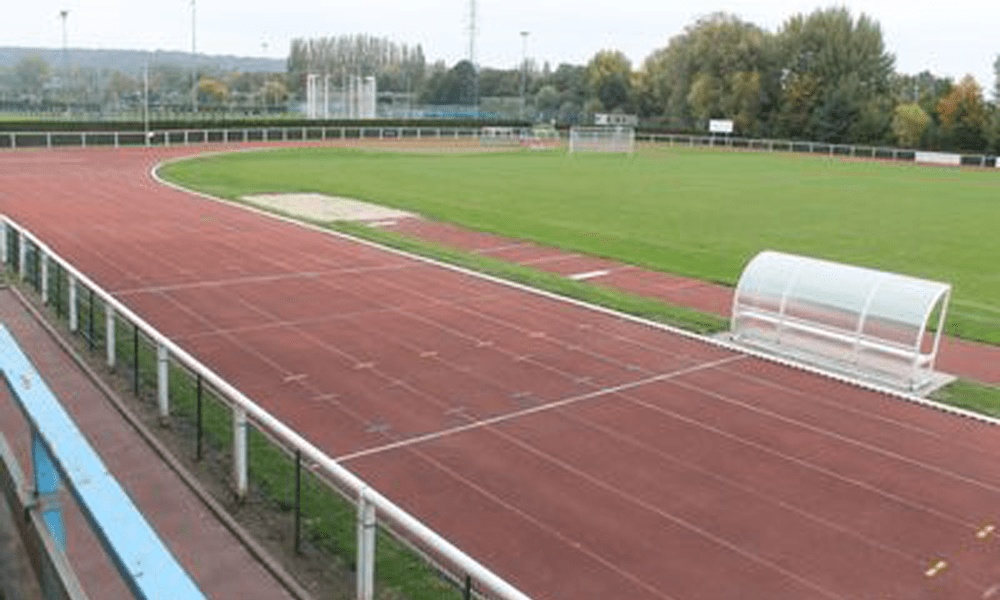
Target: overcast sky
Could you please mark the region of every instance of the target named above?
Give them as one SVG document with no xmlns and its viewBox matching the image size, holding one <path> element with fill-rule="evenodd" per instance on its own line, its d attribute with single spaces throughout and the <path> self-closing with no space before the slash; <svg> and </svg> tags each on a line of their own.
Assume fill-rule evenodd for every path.
<svg viewBox="0 0 1000 600">
<path fill-rule="evenodd" d="M 621 0 L 603 3 L 577 0 L 478 0 L 477 54 L 480 65 L 507 68 L 519 63 L 522 49 L 520 31 L 529 31 L 527 53 L 538 61 L 584 63 L 600 48 L 621 49 L 636 65 L 698 17 L 714 11 L 728 11 L 774 32 L 789 15 L 835 4 L 810 0 L 711 0 L 707 1 Z M 338 2 L 315 0 L 196 0 L 197 48 L 204 53 L 286 57 L 291 38 L 360 33 L 383 35 L 404 43 L 423 45 L 428 60 L 444 59 L 450 64 L 468 55 L 469 0 L 359 0 Z M 67 28 L 70 47 L 116 49 L 191 50 L 192 0 L 30 0 L 4 2 L 0 46 L 61 47 L 60 10 L 68 10 Z M 880 21 L 888 49 L 896 55 L 898 71 L 912 74 L 926 69 L 956 78 L 971 72 L 987 92 L 993 87 L 992 61 L 1000 51 L 1000 37 L 996 33 L 1000 17 L 1000 3 L 953 0 L 944 4 L 897 0 L 844 1 L 856 16 L 862 11 Z"/>
</svg>

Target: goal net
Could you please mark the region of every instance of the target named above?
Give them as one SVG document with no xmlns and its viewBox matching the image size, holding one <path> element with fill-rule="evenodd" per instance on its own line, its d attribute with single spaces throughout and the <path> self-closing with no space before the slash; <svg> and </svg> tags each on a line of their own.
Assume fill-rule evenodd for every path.
<svg viewBox="0 0 1000 600">
<path fill-rule="evenodd" d="M 520 136 L 518 131 L 511 127 L 499 127 L 494 126 L 490 127 L 482 127 L 480 131 L 479 140 L 481 145 L 486 146 L 517 146 L 520 142 Z"/>
<path fill-rule="evenodd" d="M 569 149 L 570 153 L 579 152 L 610 152 L 633 153 L 635 143 L 635 130 L 631 127 L 574 127 L 570 129 Z"/>
</svg>

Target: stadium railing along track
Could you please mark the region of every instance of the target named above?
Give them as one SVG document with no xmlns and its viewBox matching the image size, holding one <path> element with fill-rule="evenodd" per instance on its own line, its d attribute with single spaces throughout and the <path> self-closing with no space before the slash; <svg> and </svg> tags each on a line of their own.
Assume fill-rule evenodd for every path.
<svg viewBox="0 0 1000 600">
<path fill-rule="evenodd" d="M 192 129 L 158 129 L 147 131 L 18 131 L 0 132 L 0 149 L 37 148 L 67 148 L 145 146 L 167 147 L 225 143 L 312 142 L 347 140 L 479 140 L 483 128 L 457 127 L 432 127 L 312 126 L 274 127 L 220 127 Z M 778 139 L 733 137 L 722 135 L 665 134 L 636 131 L 635 141 L 659 145 L 798 153 L 838 157 L 919 162 L 921 154 L 946 154 L 886 146 Z M 997 156 L 988 154 L 954 153 L 955 164 L 963 166 L 998 167 Z M 563 141 L 568 140 L 568 130 L 561 133 Z"/>
<path fill-rule="evenodd" d="M 89 343 L 94 348 L 94 301 L 98 300 L 104 304 L 106 345 L 109 365 L 114 367 L 116 340 L 115 321 L 122 319 L 133 326 L 136 337 L 140 332 L 156 346 L 157 400 L 160 418 L 170 416 L 170 403 L 168 374 L 171 360 L 199 379 L 199 390 L 203 383 L 219 395 L 232 411 L 233 443 L 233 475 L 239 498 L 245 497 L 249 489 L 247 427 L 250 422 L 256 423 L 285 450 L 306 464 L 311 463 L 317 475 L 334 484 L 336 490 L 347 494 L 357 507 L 357 579 L 359 600 L 372 600 L 374 593 L 376 529 L 379 521 L 388 530 L 404 536 L 404 541 L 426 549 L 422 553 L 447 575 L 460 583 L 464 579 L 467 599 L 474 587 L 477 596 L 501 600 L 533 600 L 381 494 L 257 404 L 173 342 L 56 253 L 34 235 L 4 215 L 0 213 L 0 269 L 9 268 L 38 291 L 44 303 L 65 292 L 70 295 L 66 307 L 71 331 L 78 332 L 85 319 L 91 327 Z M 53 291 L 50 287 L 51 271 L 60 268 L 67 279 L 66 289 Z M 81 290 L 93 295 L 89 299 L 90 319 L 79 311 Z"/>
</svg>

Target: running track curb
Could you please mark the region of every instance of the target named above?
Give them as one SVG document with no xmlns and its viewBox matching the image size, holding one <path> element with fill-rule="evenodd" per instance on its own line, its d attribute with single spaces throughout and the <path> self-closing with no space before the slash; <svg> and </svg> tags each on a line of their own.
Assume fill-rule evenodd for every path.
<svg viewBox="0 0 1000 600">
<path fill-rule="evenodd" d="M 0 285 L 0 290 L 10 290 L 18 300 L 34 319 L 84 373 L 153 450 L 199 499 L 278 582 L 287 591 L 299 600 L 316 600 L 313 596 L 292 577 L 276 559 L 253 538 L 180 462 L 151 432 L 126 405 L 119 395 L 115 393 L 83 359 L 15 285 Z"/>
<path fill-rule="evenodd" d="M 320 233 L 376 248 L 415 260 L 503 285 L 533 294 L 567 303 L 655 328 L 721 348 L 808 373 L 938 411 L 1000 427 L 1000 419 L 957 407 L 935 402 L 914 394 L 783 358 L 728 341 L 687 331 L 676 327 L 525 285 L 377 243 L 259 208 L 186 188 L 161 178 L 158 173 L 161 167 L 171 163 L 197 159 L 203 156 L 247 152 L 272 151 L 298 147 L 315 147 L 316 144 L 291 145 L 276 147 L 235 147 L 204 153 L 170 158 L 154 164 L 148 173 L 155 182 L 178 191 L 237 208 Z"/>
</svg>

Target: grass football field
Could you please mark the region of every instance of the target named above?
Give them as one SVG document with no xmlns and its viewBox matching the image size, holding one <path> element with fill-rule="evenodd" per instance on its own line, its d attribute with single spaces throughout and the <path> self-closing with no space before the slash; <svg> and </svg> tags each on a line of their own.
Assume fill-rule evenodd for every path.
<svg viewBox="0 0 1000 600">
<path fill-rule="evenodd" d="M 947 330 L 952 335 L 1000 344 L 1000 278 L 995 239 L 1000 227 L 1000 170 L 967 170 L 800 155 L 659 147 L 645 148 L 631 156 L 550 152 L 435 154 L 327 148 L 304 148 L 219 155 L 169 164 L 160 171 L 163 176 L 182 185 L 227 198 L 266 192 L 318 192 L 359 199 L 418 212 L 428 217 L 671 272 L 734 285 L 745 263 L 760 250 L 775 249 L 952 283 L 954 290 Z"/>
</svg>

